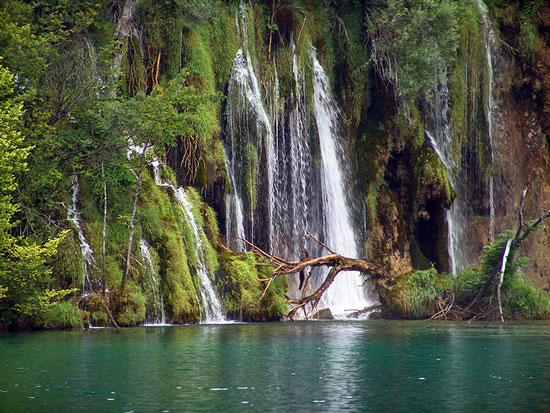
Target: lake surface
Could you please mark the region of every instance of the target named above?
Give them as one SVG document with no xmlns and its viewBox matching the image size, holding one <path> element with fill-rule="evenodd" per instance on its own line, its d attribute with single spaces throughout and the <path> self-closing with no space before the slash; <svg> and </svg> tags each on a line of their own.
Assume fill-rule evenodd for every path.
<svg viewBox="0 0 550 413">
<path fill-rule="evenodd" d="M 44 412 L 85 410 L 102 412 L 179 411 L 544 411 L 550 411 L 550 322 L 503 325 L 430 322 L 380 321 L 335 321 L 331 322 L 313 322 L 146 327 L 120 330 L 96 329 L 84 331 L 20 333 L 0 334 L 0 411 Z"/>
</svg>

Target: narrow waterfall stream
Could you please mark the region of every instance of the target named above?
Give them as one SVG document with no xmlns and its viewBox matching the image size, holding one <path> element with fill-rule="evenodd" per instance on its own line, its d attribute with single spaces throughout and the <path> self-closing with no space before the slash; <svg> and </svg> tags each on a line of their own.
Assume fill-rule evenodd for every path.
<svg viewBox="0 0 550 413">
<path fill-rule="evenodd" d="M 203 230 L 197 223 L 192 210 L 192 206 L 184 187 L 177 187 L 167 182 L 162 181 L 160 174 L 160 165 L 158 161 L 153 161 L 151 165 L 153 169 L 155 183 L 159 186 L 172 190 L 176 199 L 182 210 L 186 219 L 186 223 L 191 229 L 192 240 L 195 250 L 187 252 L 194 254 L 196 262 L 196 271 L 200 284 L 200 289 L 197 293 L 197 299 L 201 308 L 201 322 L 206 323 L 217 323 L 226 321 L 220 301 L 213 286 L 211 276 L 205 261 L 204 240 L 206 237 Z"/>
<path fill-rule="evenodd" d="M 494 127 L 496 119 L 496 113 L 498 109 L 494 94 L 494 80 L 493 57 L 493 51 L 496 42 L 492 28 L 492 24 L 489 18 L 487 6 L 482 0 L 474 0 L 480 12 L 482 23 L 486 65 L 488 77 L 487 84 L 487 91 L 486 114 L 487 119 L 489 140 L 491 152 L 491 163 L 494 164 L 494 156 L 493 152 L 494 146 Z M 492 171 L 489 180 L 489 241 L 493 242 L 495 234 L 495 222 L 494 175 Z"/>
<path fill-rule="evenodd" d="M 312 47 L 311 52 L 313 64 L 313 82 L 315 117 L 319 135 L 322 163 L 322 181 L 324 220 L 326 235 L 326 242 L 334 251 L 351 258 L 359 258 L 358 247 L 345 192 L 345 177 L 341 162 L 343 155 L 343 149 L 341 145 L 342 136 L 339 127 L 340 121 L 336 103 L 331 95 L 328 79 Z M 332 312 L 336 314 L 344 314 L 346 310 L 355 309 L 361 310 L 370 304 L 366 298 L 363 286 L 363 281 L 358 272 L 346 272 L 338 275 L 323 297 L 326 306 L 331 308 Z"/>
<path fill-rule="evenodd" d="M 258 150 L 260 146 L 268 148 L 262 169 L 265 173 L 268 187 L 266 209 L 263 220 L 267 222 L 269 233 L 273 232 L 273 224 L 272 209 L 274 192 L 272 188 L 273 182 L 273 170 L 275 162 L 273 156 L 273 136 L 270 119 L 264 105 L 259 83 L 254 70 L 254 64 L 249 45 L 251 36 L 248 7 L 241 1 L 236 18 L 240 47 L 234 60 L 228 87 L 228 103 L 226 112 L 227 134 L 225 149 L 225 157 L 232 193 L 226 199 L 226 236 L 230 247 L 240 250 L 243 246 L 236 243 L 237 237 L 245 237 L 250 240 L 254 240 L 254 230 L 255 212 L 258 199 L 257 187 L 261 184 L 258 180 L 259 161 Z"/>
<path fill-rule="evenodd" d="M 143 258 L 146 271 L 146 274 L 144 282 L 146 286 L 146 314 L 145 325 L 166 325 L 165 316 L 164 301 L 160 277 L 154 266 L 153 260 L 148 242 L 144 238 L 140 238 L 140 250 Z"/>
<path fill-rule="evenodd" d="M 93 251 L 86 238 L 80 222 L 80 213 L 78 208 L 79 198 L 79 181 L 77 175 L 72 175 L 72 184 L 73 190 L 70 204 L 67 213 L 67 220 L 71 221 L 76 227 L 82 257 L 83 279 L 83 295 L 90 294 L 93 290 L 90 278 L 90 270 L 96 264 L 93 255 Z"/>
<path fill-rule="evenodd" d="M 447 242 L 447 249 L 449 257 L 449 270 L 451 274 L 455 274 L 469 265 L 467 254 L 464 247 L 464 230 L 467 219 L 467 207 L 463 191 L 464 187 L 460 174 L 459 166 L 455 160 L 453 152 L 452 130 L 450 122 L 449 109 L 450 94 L 448 88 L 447 81 L 441 81 L 433 91 L 433 95 L 428 104 L 426 135 L 447 171 L 449 182 L 455 192 L 455 198 L 450 209 L 446 211 L 446 218 L 448 227 Z M 446 70 L 442 62 L 442 70 Z"/>
</svg>

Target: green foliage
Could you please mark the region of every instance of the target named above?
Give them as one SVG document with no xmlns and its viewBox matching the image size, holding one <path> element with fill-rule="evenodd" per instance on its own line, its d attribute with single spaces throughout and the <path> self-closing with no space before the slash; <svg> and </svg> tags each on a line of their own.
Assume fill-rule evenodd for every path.
<svg viewBox="0 0 550 413">
<path fill-rule="evenodd" d="M 56 253 L 59 244 L 67 234 L 63 232 L 57 237 L 47 242 L 43 246 L 22 242 L 11 245 L 9 250 L 4 252 L 2 262 L 0 262 L 0 284 L 3 288 L 7 288 L 6 296 L 0 300 L 0 321 L 5 324 L 18 323 L 28 326 L 39 325 L 44 311 L 51 307 L 66 297 L 75 293 L 78 289 L 57 290 L 52 288 L 52 269 L 49 262 Z"/>
<path fill-rule="evenodd" d="M 21 105 L 16 103 L 13 97 L 13 76 L 5 67 L 0 66 L 0 254 L 10 241 L 9 236 L 7 232 L 13 225 L 11 221 L 13 214 L 17 211 L 18 207 L 12 202 L 12 193 L 16 187 L 15 174 L 20 172 L 25 169 L 26 165 L 25 160 L 28 155 L 29 148 L 23 147 L 24 139 L 18 128 L 18 118 L 21 112 Z"/>
<path fill-rule="evenodd" d="M 340 96 L 347 123 L 355 130 L 363 118 L 370 103 L 371 71 L 371 65 L 363 43 L 363 14 L 360 8 L 347 2 L 343 2 L 336 11 L 338 15 L 333 24 L 333 30 L 335 62 L 334 70 L 335 84 L 335 89 Z"/>
<path fill-rule="evenodd" d="M 443 297 L 445 290 L 451 286 L 451 277 L 439 275 L 436 270 L 432 269 L 420 271 L 415 271 L 396 277 L 397 285 L 392 288 L 391 294 L 392 306 L 390 310 L 392 316 L 415 319 L 416 318 L 426 318 L 430 316 L 434 313 L 436 299 Z"/>
<path fill-rule="evenodd" d="M 44 319 L 43 324 L 45 329 L 75 329 L 83 327 L 83 320 L 82 313 L 72 301 L 62 301 L 46 309 L 44 313 Z"/>
<path fill-rule="evenodd" d="M 384 0 L 368 8 L 366 29 L 370 43 L 372 57 L 379 74 L 393 84 L 396 94 L 405 105 L 411 106 L 418 97 L 430 96 L 438 81 L 443 80 L 447 73 L 440 71 L 442 59 L 445 59 L 448 66 L 452 62 L 457 46 L 457 9 L 456 2 L 449 0 Z"/>
<path fill-rule="evenodd" d="M 154 184 L 149 176 L 145 174 L 143 184 L 143 196 L 140 203 L 139 216 L 143 237 L 147 239 L 158 254 L 162 287 L 164 292 L 167 317 L 175 322 L 192 322 L 200 320 L 200 310 L 195 293 L 196 289 L 194 281 L 190 271 L 187 251 L 184 241 L 184 230 L 186 226 L 189 231 L 188 225 L 184 226 L 184 218 L 180 207 L 163 189 Z M 187 237 L 191 237 L 188 232 Z"/>
<path fill-rule="evenodd" d="M 96 326 L 107 327 L 110 325 L 108 316 L 103 307 L 101 303 L 102 302 L 102 298 L 99 294 L 93 293 L 88 297 L 87 308 L 89 311 L 89 321 L 92 326 Z"/>
<path fill-rule="evenodd" d="M 505 293 L 505 307 L 508 317 L 515 319 L 541 319 L 550 317 L 550 293 L 539 290 L 528 280 L 522 274 L 518 273 L 511 280 Z"/>
<path fill-rule="evenodd" d="M 217 280 L 219 287 L 223 292 L 224 310 L 233 318 L 245 321 L 256 321 L 279 320 L 286 313 L 287 307 L 285 296 L 287 285 L 286 279 L 282 276 L 278 276 L 271 284 L 264 297 L 260 300 L 261 296 L 273 269 L 267 262 L 251 253 L 233 253 L 221 252 L 220 256 L 221 268 Z"/>
<path fill-rule="evenodd" d="M 14 103 L 12 76 L 7 69 L 0 67 L 0 293 L 0 323 L 7 325 L 17 323 L 29 325 L 38 325 L 44 312 L 68 295 L 72 294 L 77 290 L 57 290 L 52 288 L 51 268 L 48 264 L 51 258 L 56 254 L 58 246 L 67 234 L 64 232 L 47 242 L 43 246 L 26 239 L 17 239 L 8 232 L 13 226 L 12 217 L 19 207 L 12 201 L 12 193 L 16 188 L 15 174 L 21 172 L 26 166 L 25 162 L 29 149 L 23 147 L 23 137 L 18 128 L 18 119 L 22 105 Z"/>
<path fill-rule="evenodd" d="M 140 287 L 136 284 L 132 283 L 128 283 L 123 295 L 118 294 L 114 294 L 111 298 L 112 313 L 117 322 L 121 326 L 138 326 L 144 322 L 146 309 L 145 305 L 146 299 Z"/>
</svg>

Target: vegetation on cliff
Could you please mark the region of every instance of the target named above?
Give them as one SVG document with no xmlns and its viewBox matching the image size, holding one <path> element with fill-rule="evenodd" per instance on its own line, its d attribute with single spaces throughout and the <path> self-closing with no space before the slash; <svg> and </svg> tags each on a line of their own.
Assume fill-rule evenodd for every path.
<svg viewBox="0 0 550 413">
<path fill-rule="evenodd" d="M 36 1 L 6 0 L 0 9 L 0 328 L 78 328 L 86 324 L 138 326 L 150 317 L 153 296 L 160 293 L 168 321 L 180 323 L 201 321 L 198 248 L 228 316 L 244 320 L 275 320 L 288 313 L 285 278 L 277 277 L 265 293 L 264 288 L 272 268 L 253 254 L 228 252 L 224 247 L 225 195 L 230 192 L 223 147 L 226 131 L 225 107 L 228 82 L 241 33 L 235 18 L 240 2 L 216 0 L 122 1 Z M 363 224 L 368 255 L 395 277 L 394 303 L 387 313 L 397 317 L 420 318 L 432 314 L 451 292 L 457 306 L 465 306 L 476 288 L 487 278 L 488 264 L 505 248 L 501 237 L 487 248 L 481 265 L 451 277 L 442 274 L 449 269 L 445 215 L 455 196 L 447 171 L 426 138 L 426 105 L 441 82 L 448 84 L 455 164 L 469 164 L 470 216 L 480 221 L 488 217 L 487 194 L 495 172 L 487 123 L 489 84 L 480 12 L 473 3 L 465 0 L 297 1 L 267 0 L 250 4 L 250 51 L 265 105 L 280 108 L 279 121 L 290 120 L 289 103 L 298 93 L 292 58 L 299 69 L 312 65 L 308 50 L 312 45 L 329 76 L 342 110 L 343 128 L 355 178 L 357 221 Z M 529 77 L 511 86 L 516 96 L 528 95 L 544 123 L 548 100 L 543 61 L 547 8 L 541 0 L 513 1 L 487 1 L 505 49 L 514 54 Z M 548 296 L 533 287 L 512 262 L 502 284 L 504 312 L 511 317 L 549 317 Z M 265 142 L 247 142 L 242 174 L 247 186 L 247 206 L 259 225 L 267 211 L 261 190 L 265 161 Z M 304 122 L 314 136 L 311 72 L 305 71 Z M 201 235 L 198 240 L 172 188 L 183 185 Z M 90 263 L 83 262 L 82 235 L 93 251 Z M 319 161 L 319 142 L 310 142 L 312 157 Z M 70 208 L 76 209 L 80 227 L 67 215 Z M 489 240 L 486 234 L 477 236 L 476 249 Z M 147 258 L 140 242 L 149 246 Z M 91 289 L 83 296 L 86 281 Z"/>
</svg>

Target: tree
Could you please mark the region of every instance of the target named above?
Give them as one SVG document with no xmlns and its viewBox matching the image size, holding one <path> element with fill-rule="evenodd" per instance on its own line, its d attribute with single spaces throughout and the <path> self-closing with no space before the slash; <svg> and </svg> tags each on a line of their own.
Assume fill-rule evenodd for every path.
<svg viewBox="0 0 550 413">
<path fill-rule="evenodd" d="M 329 247 L 322 243 L 309 232 L 303 238 L 304 240 L 307 235 L 320 244 L 330 254 L 320 257 L 310 257 L 308 252 L 302 247 L 306 257 L 299 261 L 292 261 L 273 255 L 267 253 L 255 245 L 244 239 L 238 238 L 252 248 L 254 253 L 268 260 L 274 268 L 272 276 L 262 281 L 268 282 L 259 301 L 263 298 L 269 288 L 276 277 L 294 275 L 299 274 L 302 279 L 305 270 L 321 266 L 327 266 L 331 267 L 329 272 L 319 287 L 311 294 L 299 299 L 287 299 L 288 304 L 294 304 L 294 306 L 286 315 L 287 319 L 294 320 L 298 315 L 299 311 L 303 311 L 305 317 L 308 318 L 314 314 L 323 295 L 330 286 L 338 274 L 343 271 L 359 271 L 364 276 L 374 280 L 377 288 L 380 292 L 386 289 L 385 282 L 390 278 L 385 270 L 379 265 L 368 260 L 348 258 L 334 252 Z M 359 314 L 364 311 L 371 311 L 380 306 L 376 305 L 372 307 L 364 309 L 358 309 Z"/>
<path fill-rule="evenodd" d="M 392 84 L 396 97 L 401 105 L 410 106 L 418 98 L 430 94 L 438 82 L 446 78 L 446 72 L 441 70 L 442 63 L 445 59 L 448 65 L 456 52 L 458 33 L 457 4 L 450 0 L 381 0 L 366 8 L 366 31 L 369 51 L 376 70 L 381 78 Z"/>
<path fill-rule="evenodd" d="M 136 181 L 133 204 L 129 224 L 130 231 L 128 241 L 123 275 L 120 286 L 120 293 L 123 294 L 130 269 L 131 253 L 133 245 L 134 230 L 141 188 L 142 176 L 144 169 L 148 162 L 163 155 L 166 146 L 175 146 L 178 137 L 196 136 L 201 120 L 201 115 L 198 111 L 199 104 L 214 97 L 197 94 L 194 87 L 185 85 L 187 73 L 183 72 L 166 86 L 159 85 L 148 95 L 140 91 L 135 97 L 124 100 L 113 100 L 105 103 L 104 112 L 110 116 L 110 121 L 114 126 L 115 135 L 127 137 L 127 147 L 129 166 L 135 175 Z"/>
<path fill-rule="evenodd" d="M 42 246 L 14 236 L 9 231 L 15 226 L 12 217 L 19 207 L 12 201 L 12 193 L 16 188 L 15 174 L 24 170 L 26 166 L 25 161 L 30 148 L 24 146 L 24 139 L 17 127 L 22 105 L 15 103 L 13 96 L 13 76 L 8 70 L 0 66 L 0 323 L 7 325 L 23 318 L 29 319 L 31 324 L 40 321 L 41 313 L 75 290 L 56 290 L 51 287 L 51 268 L 46 265 L 48 260 L 56 253 L 57 247 L 67 233 L 62 233 Z"/>
</svg>

